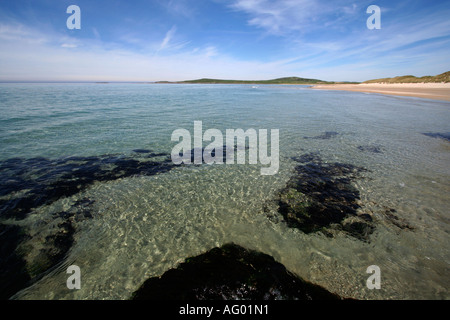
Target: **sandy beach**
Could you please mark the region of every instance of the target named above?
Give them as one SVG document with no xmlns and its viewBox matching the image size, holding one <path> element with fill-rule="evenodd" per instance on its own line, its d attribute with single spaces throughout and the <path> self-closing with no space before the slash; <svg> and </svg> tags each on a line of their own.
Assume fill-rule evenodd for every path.
<svg viewBox="0 0 450 320">
<path fill-rule="evenodd" d="M 450 101 L 450 83 L 409 83 L 387 84 L 377 83 L 375 84 L 347 84 L 317 85 L 313 86 L 314 89 L 331 90 L 335 90 L 352 91 L 374 93 L 403 96 L 409 96 L 430 99 L 437 100 Z"/>
</svg>

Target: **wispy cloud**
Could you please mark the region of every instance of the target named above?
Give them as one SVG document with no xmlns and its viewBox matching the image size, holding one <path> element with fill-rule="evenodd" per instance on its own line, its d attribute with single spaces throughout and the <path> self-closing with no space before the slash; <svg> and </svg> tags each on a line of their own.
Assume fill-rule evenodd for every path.
<svg viewBox="0 0 450 320">
<path fill-rule="evenodd" d="M 303 25 L 307 22 L 312 15 L 313 12 L 318 12 L 319 8 L 316 2 L 308 0 L 300 0 L 296 1 L 288 0 L 273 1 L 267 0 L 236 0 L 231 5 L 232 8 L 247 13 L 250 17 L 248 21 L 249 25 L 250 25 L 262 28 L 273 34 L 282 34 L 288 31 L 301 29 Z"/>
<path fill-rule="evenodd" d="M 76 48 L 77 46 L 76 44 L 70 43 L 65 43 L 61 44 L 61 47 L 64 48 Z"/>
<path fill-rule="evenodd" d="M 348 80 L 361 81 L 371 78 L 405 74 L 435 74 L 449 70 L 448 54 L 450 46 L 450 5 L 420 0 L 414 2 L 402 1 L 377 0 L 382 8 L 382 30 L 368 30 L 366 26 L 366 6 L 373 4 L 373 0 L 337 0 L 332 2 L 324 0 L 215 0 L 207 3 L 184 0 L 160 0 L 138 7 L 122 6 L 128 18 L 120 20 L 121 15 L 111 12 L 112 17 L 119 22 L 112 26 L 107 19 L 91 25 L 85 23 L 79 32 L 69 32 L 58 24 L 43 23 L 36 27 L 27 18 L 10 15 L 0 21 L 0 80 L 89 80 L 126 81 L 179 80 L 204 77 L 214 77 L 244 79 L 266 79 L 291 75 L 328 80 Z M 159 13 L 148 19 L 141 8 L 150 8 Z M 184 8 L 189 8 L 189 14 L 183 14 Z"/>
<path fill-rule="evenodd" d="M 164 0 L 160 1 L 161 5 L 164 6 L 169 14 L 177 16 L 182 16 L 182 17 L 191 19 L 194 18 L 195 14 L 194 7 L 192 4 L 192 0 Z"/>
<path fill-rule="evenodd" d="M 92 28 L 92 31 L 95 38 L 99 40 L 101 39 L 100 33 L 98 32 L 97 28 L 93 27 L 95 28 Z"/>
<path fill-rule="evenodd" d="M 12 41 L 20 41 L 30 43 L 44 43 L 50 41 L 48 35 L 42 34 L 38 34 L 31 28 L 19 23 L 11 23 L 9 24 L 0 24 L 0 40 L 7 41 L 5 42 Z"/>
<path fill-rule="evenodd" d="M 366 28 L 365 23 L 367 18 L 366 9 L 373 2 L 367 1 L 340 0 L 331 2 L 322 0 L 234 0 L 230 6 L 235 10 L 246 13 L 249 26 L 264 29 L 267 33 L 286 39 L 284 46 L 293 55 L 289 65 L 294 71 L 318 73 L 320 69 L 329 71 L 327 79 L 335 72 L 331 70 L 345 70 L 359 64 L 361 74 L 379 70 L 385 72 L 399 72 L 403 69 L 412 68 L 424 61 L 424 57 L 433 49 L 432 54 L 441 57 L 448 49 L 448 41 L 450 37 L 450 21 L 447 17 L 449 12 L 440 11 L 428 12 L 410 10 L 404 2 L 393 4 L 389 7 L 382 7 L 383 19 L 382 30 L 373 31 Z M 437 63 L 430 62 L 430 69 L 439 70 Z M 443 66 L 441 60 L 440 72 L 445 71 L 450 66 Z M 358 80 L 365 80 L 361 76 Z M 320 72 L 322 77 L 324 72 Z"/>
<path fill-rule="evenodd" d="M 355 4 L 354 1 L 342 0 L 333 1 L 315 0 L 234 0 L 229 6 L 235 10 L 244 12 L 249 16 L 248 23 L 249 25 L 261 28 L 272 34 L 281 35 L 286 35 L 294 32 L 307 33 L 313 30 L 319 29 L 336 25 L 336 21 L 342 20 L 344 16 L 351 17 L 369 1 L 363 0 Z"/>
<path fill-rule="evenodd" d="M 175 25 L 166 33 L 166 34 L 162 42 L 161 43 L 158 51 L 165 49 L 169 44 L 173 37 L 177 29 Z"/>
<path fill-rule="evenodd" d="M 241 78 L 245 79 L 250 75 L 255 75 L 262 78 L 267 77 L 267 71 L 275 75 L 273 64 L 265 64 L 254 61 L 246 61 L 222 54 L 213 44 L 193 50 L 170 51 L 164 55 L 154 55 L 143 52 L 139 52 L 121 47 L 102 46 L 98 45 L 94 46 L 88 42 L 72 43 L 68 37 L 60 37 L 65 42 L 26 42 L 23 38 L 38 38 L 42 37 L 39 30 L 27 29 L 19 26 L 4 26 L 2 30 L 8 30 L 8 33 L 21 35 L 13 38 L 0 47 L 0 81 L 22 81 L 26 80 L 37 81 L 138 81 L 173 80 L 183 80 L 201 77 Z M 170 40 L 176 29 L 174 27 L 160 44 L 166 43 L 164 47 L 170 46 Z"/>
</svg>

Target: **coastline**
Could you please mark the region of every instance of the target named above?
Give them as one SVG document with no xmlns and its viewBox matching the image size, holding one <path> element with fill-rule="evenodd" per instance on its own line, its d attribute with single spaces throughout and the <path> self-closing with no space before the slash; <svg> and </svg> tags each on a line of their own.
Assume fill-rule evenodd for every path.
<svg viewBox="0 0 450 320">
<path fill-rule="evenodd" d="M 450 101 L 450 83 L 400 83 L 396 84 L 374 83 L 368 84 L 327 84 L 313 85 L 311 89 L 328 90 L 353 91 L 357 92 L 376 93 L 400 96 L 408 96 L 428 99 L 446 101 Z"/>
</svg>

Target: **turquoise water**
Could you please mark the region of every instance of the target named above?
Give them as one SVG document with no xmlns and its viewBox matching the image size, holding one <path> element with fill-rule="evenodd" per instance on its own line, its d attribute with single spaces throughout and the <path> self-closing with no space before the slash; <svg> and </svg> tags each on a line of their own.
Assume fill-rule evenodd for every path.
<svg viewBox="0 0 450 320">
<path fill-rule="evenodd" d="M 46 172 L 54 193 L 61 189 L 55 181 L 95 163 L 86 185 L 30 206 L 20 219 L 5 209 L 0 217 L 1 224 L 23 228 L 29 236 L 19 247 L 27 270 L 44 269 L 36 264 L 50 236 L 61 228 L 61 212 L 73 212 L 74 204 L 89 200 L 90 219 L 71 219 L 73 239 L 58 264 L 45 270 L 32 284 L 15 292 L 15 299 L 127 299 L 148 277 L 160 275 L 186 258 L 231 241 L 271 255 L 294 273 L 343 296 L 365 299 L 448 299 L 450 250 L 449 246 L 450 142 L 424 133 L 450 133 L 450 103 L 414 98 L 361 93 L 313 90 L 302 86 L 193 85 L 157 84 L 0 84 L 0 162 L 9 166 L 3 173 L 2 189 L 12 188 L 14 192 L 1 192 L 0 200 L 18 199 L 31 190 L 37 195 Z M 273 206 L 273 201 L 292 175 L 296 164 L 293 157 L 316 152 L 325 163 L 339 162 L 367 169 L 362 178 L 351 183 L 359 192 L 360 212 L 372 216 L 376 228 L 369 241 L 359 241 L 340 231 L 330 238 L 321 233 L 304 233 L 283 223 Z M 275 176 L 261 176 L 259 165 L 213 165 L 160 167 L 150 174 L 136 174 L 128 167 L 111 177 L 91 178 L 120 164 L 162 163 L 175 144 L 170 138 L 174 129 L 185 128 L 192 133 L 194 121 L 203 121 L 203 130 L 210 129 L 280 129 L 280 170 Z M 82 273 L 82 289 L 71 291 L 66 288 L 66 268 L 72 264 L 78 265 Z M 367 266 L 379 265 L 382 273 L 382 290 L 370 290 L 365 286 Z M 391 209 L 395 210 L 397 225 L 385 213 Z"/>
</svg>

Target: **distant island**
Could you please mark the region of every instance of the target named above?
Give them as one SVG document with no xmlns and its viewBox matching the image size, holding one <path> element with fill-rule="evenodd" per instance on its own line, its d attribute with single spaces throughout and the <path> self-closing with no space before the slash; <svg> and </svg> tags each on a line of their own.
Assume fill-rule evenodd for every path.
<svg viewBox="0 0 450 320">
<path fill-rule="evenodd" d="M 367 84 L 370 83 L 386 83 L 390 84 L 399 83 L 450 83 L 450 71 L 434 76 L 430 76 L 416 77 L 412 75 L 400 76 L 392 78 L 385 78 L 370 80 L 363 82 Z"/>
<path fill-rule="evenodd" d="M 205 78 L 194 80 L 180 81 L 176 82 L 162 81 L 156 83 L 160 83 L 197 84 L 293 84 L 302 85 L 325 84 L 335 84 L 340 83 L 355 84 L 359 82 L 333 82 L 320 80 L 316 79 L 312 79 L 296 77 L 285 77 L 281 78 L 267 80 L 231 80 L 215 79 Z"/>
<path fill-rule="evenodd" d="M 154 83 L 163 84 L 269 84 L 310 85 L 354 84 L 359 84 L 362 82 L 356 82 L 342 81 L 338 82 L 334 81 L 329 81 L 297 77 L 285 77 L 268 80 L 233 80 L 217 79 L 205 78 L 193 80 L 179 81 L 158 81 Z M 410 83 L 450 83 L 450 71 L 434 76 L 428 76 L 418 77 L 411 75 L 401 76 L 390 78 L 384 78 L 368 80 L 361 83 L 366 84 L 383 83 L 387 84 Z"/>
</svg>

